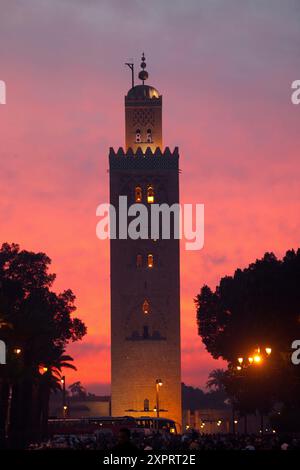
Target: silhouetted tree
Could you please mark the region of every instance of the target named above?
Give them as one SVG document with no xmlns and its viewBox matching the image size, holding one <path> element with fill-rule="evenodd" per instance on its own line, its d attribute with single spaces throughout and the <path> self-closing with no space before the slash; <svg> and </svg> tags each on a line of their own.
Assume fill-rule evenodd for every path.
<svg viewBox="0 0 300 470">
<path fill-rule="evenodd" d="M 66 367 L 72 358 L 64 355 L 65 348 L 70 341 L 80 340 L 86 333 L 86 328 L 82 321 L 71 316 L 76 309 L 74 303 L 76 298 L 70 289 L 58 294 L 51 290 L 56 275 L 49 273 L 50 259 L 43 253 L 36 253 L 20 250 L 18 245 L 4 243 L 0 250 L 0 320 L 4 326 L 1 330 L 1 337 L 6 343 L 8 352 L 7 365 L 1 368 L 0 385 L 1 408 L 0 429 L 3 444 L 5 432 L 9 431 L 10 441 L 16 446 L 24 446 L 29 440 L 38 436 L 44 427 L 48 412 L 49 392 L 55 381 L 55 371 L 59 372 L 62 367 Z M 46 373 L 40 373 L 41 366 L 47 369 Z"/>
<path fill-rule="evenodd" d="M 82 385 L 80 381 L 76 381 L 78 382 L 75 382 L 68 387 L 70 390 L 73 398 L 84 399 L 87 397 L 87 393 L 85 389 Z"/>
<path fill-rule="evenodd" d="M 225 387 L 224 383 L 225 379 L 226 372 L 222 369 L 214 369 L 209 373 L 208 380 L 206 384 L 207 388 L 217 391 L 224 391 Z"/>
<path fill-rule="evenodd" d="M 196 298 L 198 330 L 204 344 L 214 358 L 221 358 L 227 361 L 229 366 L 225 384 L 226 391 L 231 394 L 240 410 L 245 413 L 259 409 L 262 414 L 268 412 L 276 400 L 292 404 L 299 403 L 300 373 L 297 367 L 291 364 L 291 342 L 300 335 L 300 249 L 288 251 L 281 261 L 272 253 L 266 253 L 263 258 L 251 264 L 245 270 L 237 269 L 233 276 L 223 277 L 214 292 L 207 286 L 203 286 L 200 293 Z M 270 346 L 272 350 L 270 357 L 259 366 L 245 367 L 237 371 L 237 357 L 243 357 L 247 361 L 248 357 L 253 355 L 254 348 Z"/>
<path fill-rule="evenodd" d="M 226 396 L 224 392 L 225 391 L 213 390 L 206 393 L 201 389 L 188 386 L 183 383 L 182 386 L 182 401 L 183 409 L 188 409 L 192 411 L 211 408 L 218 409 L 223 409 L 227 408 L 226 401 Z"/>
</svg>

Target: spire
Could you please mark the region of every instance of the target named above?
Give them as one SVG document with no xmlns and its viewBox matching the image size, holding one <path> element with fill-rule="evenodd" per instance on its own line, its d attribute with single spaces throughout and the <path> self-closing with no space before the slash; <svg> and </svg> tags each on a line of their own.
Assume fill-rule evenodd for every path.
<svg viewBox="0 0 300 470">
<path fill-rule="evenodd" d="M 141 60 L 142 60 L 141 65 L 140 65 L 142 70 L 139 73 L 139 79 L 142 80 L 144 86 L 144 81 L 148 79 L 148 72 L 144 69 L 146 69 L 146 65 L 144 52 L 143 52 Z"/>
</svg>

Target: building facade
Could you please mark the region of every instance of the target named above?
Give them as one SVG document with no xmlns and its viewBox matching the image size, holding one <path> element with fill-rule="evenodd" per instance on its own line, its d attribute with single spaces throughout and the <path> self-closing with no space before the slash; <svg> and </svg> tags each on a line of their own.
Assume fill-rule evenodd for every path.
<svg viewBox="0 0 300 470">
<path fill-rule="evenodd" d="M 174 238 L 172 229 L 170 239 L 162 239 L 160 226 L 160 237 L 151 238 L 151 228 L 150 211 L 153 204 L 166 204 L 171 205 L 179 202 L 179 189 L 178 148 L 172 151 L 167 147 L 163 149 L 162 130 L 162 96 L 155 88 L 144 83 L 148 76 L 143 55 L 139 77 L 142 83 L 131 88 L 125 97 L 125 124 L 126 146 L 115 152 L 111 147 L 109 157 L 110 187 L 110 202 L 116 209 L 119 217 L 119 196 L 127 196 L 127 204 L 144 204 L 149 213 L 149 238 L 145 239 L 116 238 L 111 240 L 111 346 L 112 416 L 155 416 L 171 418 L 181 425 L 181 377 L 180 354 L 180 284 L 179 261 L 179 240 Z"/>
</svg>

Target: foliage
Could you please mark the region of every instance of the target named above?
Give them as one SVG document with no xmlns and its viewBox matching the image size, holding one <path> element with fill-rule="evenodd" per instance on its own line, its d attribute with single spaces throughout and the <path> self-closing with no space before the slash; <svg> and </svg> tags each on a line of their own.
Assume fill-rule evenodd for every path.
<svg viewBox="0 0 300 470">
<path fill-rule="evenodd" d="M 192 411 L 211 408 L 216 409 L 223 409 L 227 407 L 226 402 L 227 397 L 224 391 L 217 390 L 213 390 L 208 392 L 203 391 L 202 389 L 196 388 L 182 384 L 182 393 L 183 409 L 188 409 Z"/>
<path fill-rule="evenodd" d="M 75 296 L 71 290 L 66 290 L 60 294 L 52 291 L 55 275 L 49 272 L 50 258 L 43 253 L 35 253 L 20 249 L 18 245 L 4 243 L 0 250 L 0 310 L 1 338 L 7 344 L 7 365 L 0 370 L 0 386 L 2 413 L 4 417 L 0 423 L 0 430 L 7 420 L 7 387 L 13 387 L 13 396 L 11 426 L 21 426 L 26 435 L 30 424 L 30 415 L 38 415 L 37 419 L 47 412 L 50 389 L 60 388 L 60 379 L 62 367 L 74 368 L 71 357 L 65 354 L 65 349 L 68 343 L 79 340 L 86 334 L 86 327 L 80 319 L 71 317 L 76 310 L 75 303 Z M 28 410 L 20 412 L 16 402 L 24 399 L 23 394 L 28 399 Z M 41 389 L 44 396 L 39 398 L 44 404 L 34 401 L 33 396 L 39 396 Z M 31 407 L 41 407 L 37 413 Z"/>
<path fill-rule="evenodd" d="M 300 249 L 288 251 L 281 261 L 272 253 L 266 253 L 263 258 L 243 269 L 237 269 L 233 276 L 223 277 L 214 292 L 205 284 L 196 298 L 198 331 L 207 350 L 215 358 L 222 358 L 228 362 L 228 370 L 224 372 L 222 383 L 235 406 L 245 413 L 253 412 L 257 409 L 264 413 L 268 412 L 276 402 L 286 403 L 290 406 L 299 406 L 300 372 L 291 362 L 291 345 L 294 340 L 299 338 L 300 330 Z M 247 360 L 258 347 L 263 349 L 268 346 L 272 347 L 272 354 L 258 365 L 249 366 Z M 211 386 L 217 386 L 218 377 L 216 373 L 210 379 Z M 237 357 L 244 357 L 243 367 L 238 367 Z"/>
</svg>

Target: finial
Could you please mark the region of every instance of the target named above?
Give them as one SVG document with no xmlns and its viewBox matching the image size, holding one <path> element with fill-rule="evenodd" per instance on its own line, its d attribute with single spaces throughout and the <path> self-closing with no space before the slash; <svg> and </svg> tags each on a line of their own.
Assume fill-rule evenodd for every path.
<svg viewBox="0 0 300 470">
<path fill-rule="evenodd" d="M 146 66 L 145 57 L 144 52 L 143 52 L 141 60 L 142 60 L 141 65 L 140 65 L 142 70 L 139 73 L 139 79 L 142 80 L 144 86 L 144 81 L 148 79 L 148 72 L 145 70 Z"/>
</svg>

